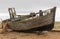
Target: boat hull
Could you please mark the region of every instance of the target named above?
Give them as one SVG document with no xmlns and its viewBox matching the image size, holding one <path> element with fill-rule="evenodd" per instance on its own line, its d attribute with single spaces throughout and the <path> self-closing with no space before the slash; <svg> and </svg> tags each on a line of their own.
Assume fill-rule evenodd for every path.
<svg viewBox="0 0 60 39">
<path fill-rule="evenodd" d="M 39 27 L 34 28 L 26 30 L 17 30 L 11 29 L 14 31 L 19 31 L 24 32 L 35 31 L 51 31 L 54 27 L 54 23 L 52 23 L 50 24 Z"/>
<path fill-rule="evenodd" d="M 50 10 L 50 14 L 49 11 L 48 14 L 41 16 L 34 17 L 36 16 L 28 18 L 23 20 L 17 21 L 12 21 L 8 22 L 8 27 L 13 30 L 22 31 L 48 31 L 54 28 L 55 16 L 56 7 L 55 7 L 51 9 Z M 47 11 L 49 10 L 45 10 Z M 32 19 L 31 20 L 31 18 L 32 18 Z M 46 13 L 47 13 L 47 12 L 46 12 Z"/>
<path fill-rule="evenodd" d="M 54 23 L 53 20 L 53 16 L 54 15 L 50 14 L 49 15 L 38 17 L 35 18 L 30 20 L 25 20 L 21 22 L 22 21 L 17 21 L 11 22 L 10 20 L 9 24 L 9 28 L 11 28 L 13 30 L 27 30 L 35 28 L 41 27 L 45 26 L 46 27 L 45 25 L 50 25 L 50 24 Z M 48 27 L 49 26 L 47 26 L 47 27 Z"/>
</svg>

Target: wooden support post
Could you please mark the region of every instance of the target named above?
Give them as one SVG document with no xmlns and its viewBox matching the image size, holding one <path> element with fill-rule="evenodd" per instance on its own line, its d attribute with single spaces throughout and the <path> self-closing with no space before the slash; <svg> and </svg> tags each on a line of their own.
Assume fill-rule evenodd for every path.
<svg viewBox="0 0 60 39">
<path fill-rule="evenodd" d="M 42 10 L 39 10 L 39 16 L 43 16 L 43 14 Z"/>
<path fill-rule="evenodd" d="M 3 26 L 1 33 L 4 33 L 6 30 L 8 26 L 8 22 L 7 20 Z"/>
</svg>

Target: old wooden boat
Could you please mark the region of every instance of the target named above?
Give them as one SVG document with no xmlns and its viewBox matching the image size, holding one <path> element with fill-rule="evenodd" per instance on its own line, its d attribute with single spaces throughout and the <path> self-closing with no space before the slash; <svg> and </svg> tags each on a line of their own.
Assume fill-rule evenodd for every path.
<svg viewBox="0 0 60 39">
<path fill-rule="evenodd" d="M 40 11 L 36 13 L 34 12 L 29 14 L 31 15 L 16 15 L 16 13 L 15 8 L 8 8 L 9 14 L 10 14 L 10 18 L 8 23 L 8 27 L 13 30 L 24 31 L 49 31 L 53 29 L 54 28 L 55 16 L 56 7 L 53 7 L 53 8 L 42 11 L 43 10 L 38 10 Z M 38 15 L 37 16 L 37 14 L 38 14 Z"/>
</svg>

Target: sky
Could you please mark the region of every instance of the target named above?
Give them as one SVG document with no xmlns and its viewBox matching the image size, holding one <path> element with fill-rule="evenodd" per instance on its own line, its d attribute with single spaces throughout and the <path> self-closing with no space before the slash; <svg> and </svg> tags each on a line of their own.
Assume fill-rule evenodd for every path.
<svg viewBox="0 0 60 39">
<path fill-rule="evenodd" d="M 37 12 L 42 9 L 42 10 L 50 8 L 56 6 L 57 8 L 56 12 L 55 21 L 60 21 L 60 0 L 0 0 L 0 18 L 4 20 L 9 18 L 8 8 L 11 7 L 15 7 L 17 15 L 18 14 L 29 14 L 31 12 Z"/>
</svg>

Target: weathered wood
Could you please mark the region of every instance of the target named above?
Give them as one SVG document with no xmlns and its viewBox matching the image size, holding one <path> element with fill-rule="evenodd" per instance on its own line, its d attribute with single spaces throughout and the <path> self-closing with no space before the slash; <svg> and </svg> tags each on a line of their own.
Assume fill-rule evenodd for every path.
<svg viewBox="0 0 60 39">
<path fill-rule="evenodd" d="M 10 15 L 10 19 L 12 19 L 16 18 L 16 13 L 15 8 L 8 8 L 8 10 Z"/>
<path fill-rule="evenodd" d="M 39 10 L 39 16 L 43 16 L 43 14 L 42 10 Z"/>
<path fill-rule="evenodd" d="M 55 8 L 50 9 L 51 10 L 51 13 L 49 13 L 43 16 L 43 13 L 44 11 L 42 12 L 42 10 L 39 11 L 39 16 L 36 17 L 36 16 L 33 16 L 33 18 L 32 17 L 26 18 L 26 19 L 23 19 L 19 21 L 11 21 L 7 23 L 9 24 L 9 28 L 13 29 L 13 30 L 30 30 L 31 29 L 37 28 L 38 26 L 39 28 L 42 27 L 43 30 L 45 30 L 46 28 L 51 30 L 54 27 L 54 21 L 55 21 L 55 18 L 54 17 L 55 17 L 55 11 L 56 9 Z M 27 21 L 26 19 L 28 19 Z M 45 26 L 47 27 L 45 28 Z M 49 26 L 50 28 L 48 28 Z M 46 11 L 48 11 L 46 10 Z M 28 17 L 28 16 L 27 16 Z M 47 25 L 47 26 L 46 25 Z M 44 28 L 43 27 L 44 27 Z M 45 28 L 45 29 L 44 28 Z"/>
</svg>

